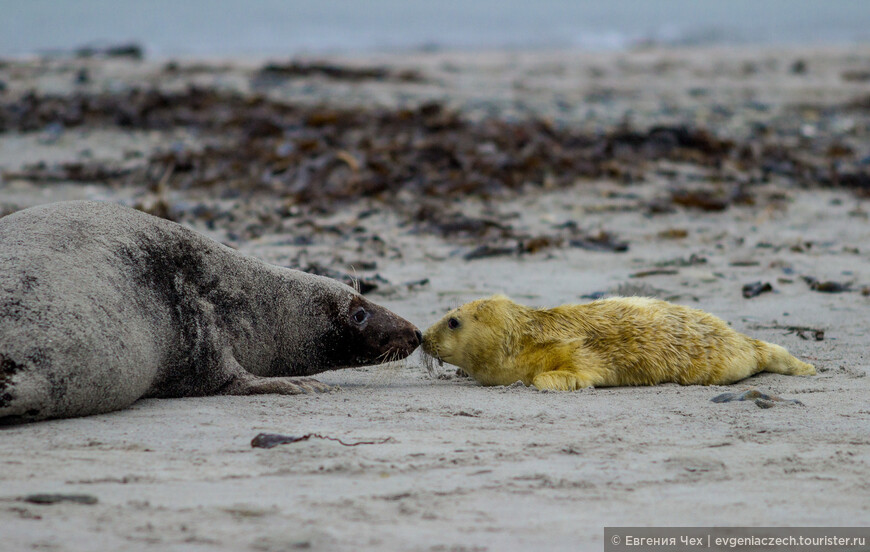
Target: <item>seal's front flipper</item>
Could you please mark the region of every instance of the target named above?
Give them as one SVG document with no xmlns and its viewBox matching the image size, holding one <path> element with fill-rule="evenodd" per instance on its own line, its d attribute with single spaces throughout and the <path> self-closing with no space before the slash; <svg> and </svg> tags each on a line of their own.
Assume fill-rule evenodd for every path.
<svg viewBox="0 0 870 552">
<path fill-rule="evenodd" d="M 596 357 L 584 349 L 583 340 L 564 341 L 546 342 L 527 349 L 519 360 L 521 364 L 532 368 L 533 373 L 538 372 L 533 376 L 531 384 L 540 389 L 545 389 L 569 391 L 605 384 L 604 370 Z"/>
<path fill-rule="evenodd" d="M 328 392 L 335 388 L 311 378 L 277 377 L 261 377 L 245 373 L 237 376 L 227 385 L 220 390 L 221 395 L 242 395 L 273 394 L 292 395 L 305 393 Z"/>
<path fill-rule="evenodd" d="M 600 384 L 594 376 L 590 376 L 581 372 L 562 370 L 558 370 L 540 373 L 533 378 L 532 383 L 537 389 L 544 389 L 564 391 L 571 391 L 593 386 L 597 383 Z"/>
<path fill-rule="evenodd" d="M 332 391 L 333 387 L 322 383 L 312 378 L 300 377 L 264 377 L 255 375 L 245 370 L 234 357 L 230 348 L 226 346 L 222 352 L 219 371 L 227 376 L 226 382 L 214 393 L 226 395 L 247 395 L 272 394 L 293 395 L 306 393 L 325 392 Z"/>
</svg>

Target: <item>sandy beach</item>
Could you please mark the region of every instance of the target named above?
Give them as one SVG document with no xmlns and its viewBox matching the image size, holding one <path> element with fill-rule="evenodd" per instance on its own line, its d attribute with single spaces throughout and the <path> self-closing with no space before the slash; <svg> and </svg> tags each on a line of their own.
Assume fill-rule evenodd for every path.
<svg viewBox="0 0 870 552">
<path fill-rule="evenodd" d="M 430 375 L 417 352 L 400 364 L 326 372 L 317 378 L 340 389 L 321 395 L 148 399 L 117 413 L 11 427 L 0 431 L 0 550 L 417 550 L 422 551 L 601 550 L 604 526 L 870 526 L 870 411 L 866 338 L 870 315 L 870 48 L 723 48 L 606 52 L 425 53 L 286 60 L 249 59 L 154 61 L 118 57 L 14 59 L 0 62 L 0 216 L 41 203 L 82 198 L 119 202 L 178 221 L 234 248 L 275 264 L 356 277 L 372 288 L 366 296 L 425 328 L 454 306 L 498 291 L 530 305 L 551 306 L 613 294 L 651 295 L 710 311 L 749 335 L 784 346 L 820 371 L 809 378 L 762 374 L 731 386 L 604 388 L 557 394 L 518 386 L 484 388 L 445 365 Z M 350 447 L 315 438 L 270 449 L 252 449 L 251 439 L 263 432 L 388 442 Z M 712 403 L 714 395 L 752 388 L 801 402 L 761 408 L 751 401 Z M 83 495 L 76 501 L 36 504 L 32 494 Z"/>
</svg>

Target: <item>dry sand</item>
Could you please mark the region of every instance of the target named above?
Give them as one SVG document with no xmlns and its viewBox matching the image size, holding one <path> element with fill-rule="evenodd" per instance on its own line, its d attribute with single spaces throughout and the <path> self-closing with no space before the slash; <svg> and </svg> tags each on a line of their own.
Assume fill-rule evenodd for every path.
<svg viewBox="0 0 870 552">
<path fill-rule="evenodd" d="M 606 228 L 631 244 L 626 254 L 563 247 L 532 255 L 464 261 L 462 246 L 402 228 L 388 211 L 360 220 L 368 202 L 343 209 L 322 222 L 365 225 L 384 240 L 376 271 L 395 285 L 373 298 L 425 328 L 451 306 L 498 291 L 535 306 L 583 301 L 582 296 L 628 284 L 715 313 L 750 335 L 780 344 L 820 369 L 812 379 L 763 374 L 729 387 L 610 388 L 556 394 L 517 386 L 484 388 L 444 367 L 430 378 L 416 354 L 400 365 L 322 373 L 321 381 L 341 386 L 336 393 L 307 396 L 217 397 L 140 401 L 124 412 L 15 427 L 0 432 L 0 550 L 433 550 L 602 550 L 603 526 L 671 525 L 870 526 L 870 409 L 866 344 L 870 299 L 859 291 L 870 283 L 870 227 L 865 203 L 848 191 L 761 186 L 757 193 L 772 200 L 711 213 L 683 210 L 652 217 L 636 206 L 667 191 L 668 177 L 660 174 L 629 188 L 604 179 L 561 190 L 535 191 L 496 203 L 464 202 L 463 211 L 502 218 L 531 233 L 571 219 L 586 229 Z M 702 123 L 738 136 L 752 121 L 778 116 L 780 106 L 808 103 L 841 104 L 866 91 L 866 84 L 839 79 L 843 71 L 870 67 L 870 49 L 853 50 L 726 50 L 650 51 L 596 56 L 572 54 L 430 54 L 374 60 L 432 75 L 428 84 L 302 82 L 272 93 L 290 100 L 389 105 L 441 98 L 473 117 L 490 112 L 507 117 L 540 114 L 592 128 L 630 117 L 639 125 L 667 121 Z M 7 172 L 38 160 L 75 159 L 84 148 L 98 159 L 122 159 L 129 147 L 147 151 L 169 138 L 161 134 L 82 129 L 47 139 L 44 133 L 0 134 L 0 166 Z M 89 64 L 94 88 L 153 81 L 154 65 L 103 61 L 29 61 L 2 67 L 8 97 L 28 88 L 68 93 L 75 63 Z M 16 207 L 80 197 L 130 202 L 145 191 L 61 183 L 45 186 L 10 178 L 0 184 L 0 203 Z M 250 440 L 261 431 L 299 435 L 314 432 L 351 441 L 391 438 L 388 443 L 353 447 L 315 439 L 266 450 L 250 448 Z M 236 244 L 245 252 L 282 265 L 301 255 L 285 234 L 268 234 Z M 333 237 L 305 247 L 304 259 L 348 260 L 374 256 L 372 245 Z M 725 391 L 754 387 L 803 402 L 762 409 L 751 402 L 711 403 L 710 398 Z M 247 61 L 181 76 L 170 87 L 199 79 L 231 88 L 245 88 Z M 37 505 L 19 499 L 35 493 L 89 494 L 98 503 Z M 811 291 L 801 276 L 854 283 L 855 292 L 834 294 Z M 707 263 L 673 268 L 675 273 L 633 278 L 635 274 L 695 254 Z M 754 281 L 771 282 L 775 291 L 745 300 L 740 287 Z M 786 325 L 824 329 L 824 340 L 803 339 Z M 739 115 L 719 125 L 713 105 L 730 106 Z M 596 90 L 612 99 L 592 107 L 580 101 Z M 801 77 L 790 70 L 795 60 L 804 60 L 810 69 Z M 660 232 L 685 229 L 685 237 L 667 240 Z M 409 289 L 400 283 L 425 278 L 430 284 Z M 194 226 L 220 240 L 223 231 Z"/>
</svg>

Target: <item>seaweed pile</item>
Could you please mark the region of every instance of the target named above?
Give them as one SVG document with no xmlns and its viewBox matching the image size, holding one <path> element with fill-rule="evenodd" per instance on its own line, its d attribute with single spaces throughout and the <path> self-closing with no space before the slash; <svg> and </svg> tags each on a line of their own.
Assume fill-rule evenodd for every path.
<svg viewBox="0 0 870 552">
<path fill-rule="evenodd" d="M 369 197 L 390 201 L 400 190 L 430 198 L 497 197 L 529 187 L 561 188 L 585 179 L 609 178 L 625 183 L 643 180 L 646 170 L 664 160 L 704 167 L 716 181 L 736 184 L 725 197 L 709 197 L 694 190 L 674 190 L 673 204 L 717 211 L 746 198 L 733 191 L 776 175 L 798 184 L 848 187 L 870 195 L 870 171 L 852 149 L 837 143 L 806 145 L 756 137 L 745 143 L 718 138 L 706 130 L 684 126 L 658 126 L 643 131 L 622 127 L 600 134 L 585 133 L 540 119 L 510 121 L 492 118 L 473 122 L 435 102 L 408 109 L 351 109 L 283 104 L 258 95 L 245 95 L 193 87 L 181 92 L 131 90 L 115 94 L 56 96 L 28 95 L 0 106 L 0 132 L 108 126 L 141 130 L 169 130 L 180 126 L 200 134 L 204 148 L 163 150 L 148 157 L 137 171 L 97 170 L 79 162 L 57 167 L 34 166 L 15 176 L 38 180 L 106 181 L 122 184 L 131 178 L 182 189 L 201 187 L 245 191 L 267 191 L 300 204 L 329 210 L 343 201 Z"/>
<path fill-rule="evenodd" d="M 113 125 L 124 129 L 157 130 L 185 127 L 210 136 L 202 150 L 159 152 L 148 159 L 143 175 L 154 182 L 171 166 L 170 185 L 183 188 L 227 186 L 241 190 L 266 190 L 301 203 L 325 207 L 337 201 L 369 197 L 389 198 L 402 188 L 430 197 L 493 196 L 528 185 L 553 187 L 569 185 L 579 178 L 617 177 L 629 181 L 642 175 L 642 162 L 663 158 L 686 160 L 715 167 L 734 149 L 732 143 L 719 140 L 705 131 L 678 127 L 657 127 L 643 133 L 622 129 L 603 136 L 589 136 L 539 120 L 512 122 L 494 119 L 471 123 L 436 102 L 401 110 L 353 110 L 286 105 L 263 98 L 192 88 L 179 94 L 151 90 L 109 95 L 59 97 L 28 95 L 16 102 L 0 106 L 0 131 L 31 131 L 57 125 L 66 128 Z M 67 167 L 30 168 L 26 178 L 55 180 L 67 176 L 74 181 L 92 179 L 94 171 L 73 163 Z"/>
<path fill-rule="evenodd" d="M 821 132 L 812 139 L 796 136 L 786 120 L 781 128 L 756 127 L 747 137 L 724 139 L 707 130 L 686 125 L 656 126 L 641 130 L 622 125 L 595 134 L 540 118 L 517 120 L 492 117 L 474 121 L 439 103 L 426 103 L 410 108 L 347 108 L 279 102 L 261 94 L 244 94 L 193 86 L 181 91 L 131 89 L 115 93 L 56 95 L 28 94 L 0 104 L 0 132 L 38 132 L 56 137 L 71 128 L 115 128 L 125 131 L 173 131 L 181 128 L 194 137 L 189 146 L 177 142 L 116 164 L 86 159 L 55 165 L 39 163 L 3 175 L 38 182 L 98 182 L 114 186 L 143 186 L 156 193 L 158 201 L 138 206 L 150 213 L 175 220 L 194 218 L 212 226 L 218 221 L 232 242 L 286 230 L 282 222 L 291 216 L 330 213 L 366 197 L 393 209 L 412 230 L 437 235 L 466 247 L 462 257 L 468 260 L 504 255 L 521 256 L 564 246 L 623 253 L 630 245 L 606 230 L 587 231 L 570 221 L 543 235 L 527 235 L 497 216 L 474 218 L 453 207 L 470 196 L 488 200 L 514 196 L 530 189 L 558 189 L 601 178 L 627 185 L 643 181 L 652 173 L 673 183 L 668 195 L 632 206 L 653 215 L 687 209 L 715 212 L 757 201 L 752 186 L 773 180 L 787 185 L 847 187 L 860 196 L 870 196 L 870 162 L 834 132 Z M 336 79 L 416 80 L 420 76 L 378 68 L 354 68 L 298 64 L 265 66 L 253 76 L 253 84 L 314 74 Z M 212 205 L 170 205 L 165 198 L 166 189 L 219 199 L 266 198 L 270 201 L 235 201 L 234 213 Z M 829 119 L 845 111 L 865 122 L 870 103 L 856 101 L 848 105 L 814 109 Z M 338 234 L 384 244 L 380 237 L 359 235 L 357 227 Z"/>
</svg>

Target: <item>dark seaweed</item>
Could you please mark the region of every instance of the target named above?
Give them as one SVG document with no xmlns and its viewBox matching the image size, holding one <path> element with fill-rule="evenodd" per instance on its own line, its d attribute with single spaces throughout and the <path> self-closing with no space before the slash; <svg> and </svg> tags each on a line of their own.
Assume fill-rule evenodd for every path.
<svg viewBox="0 0 870 552">
<path fill-rule="evenodd" d="M 618 240 L 613 234 L 602 230 L 595 234 L 590 234 L 572 239 L 568 242 L 572 247 L 576 247 L 593 251 L 625 252 L 630 248 L 628 242 Z"/>
<path fill-rule="evenodd" d="M 387 67 L 375 66 L 355 67 L 345 66 L 322 62 L 312 62 L 293 61 L 286 63 L 269 63 L 263 66 L 253 77 L 252 84 L 255 88 L 260 87 L 279 85 L 288 79 L 294 78 L 319 76 L 335 80 L 358 82 L 369 80 L 382 81 L 393 81 L 411 83 L 421 83 L 425 80 L 420 73 L 414 70 L 394 70 Z"/>
<path fill-rule="evenodd" d="M 513 255 L 517 253 L 518 251 L 517 247 L 503 246 L 496 246 L 484 244 L 475 248 L 462 256 L 464 260 L 472 260 L 498 256 Z"/>
<path fill-rule="evenodd" d="M 761 133 L 738 141 L 720 138 L 708 130 L 685 125 L 657 126 L 645 130 L 620 127 L 601 133 L 588 133 L 540 119 L 510 121 L 493 118 L 472 121 L 436 102 L 400 109 L 369 108 L 346 109 L 281 103 L 263 97 L 192 87 L 185 91 L 135 90 L 113 93 L 56 96 L 31 93 L 0 105 L 0 132 L 110 125 L 126 128 L 167 130 L 178 126 L 205 131 L 214 138 L 203 151 L 173 150 L 152 155 L 141 170 L 147 178 L 158 179 L 171 163 L 175 168 L 168 184 L 172 187 L 227 186 L 241 190 L 266 189 L 302 202 L 335 207 L 331 202 L 369 196 L 388 200 L 401 188 L 432 198 L 462 197 L 472 193 L 485 198 L 522 190 L 527 186 L 567 186 L 584 179 L 610 178 L 628 182 L 643 180 L 645 173 L 663 159 L 686 163 L 709 169 L 713 183 L 727 163 L 742 172 L 741 182 L 719 190 L 677 189 L 668 200 L 649 205 L 652 212 L 666 211 L 677 205 L 713 211 L 754 201 L 748 185 L 778 175 L 806 185 L 839 186 L 870 194 L 870 174 L 857 149 L 844 146 L 837 137 L 825 135 L 809 146 Z M 412 75 L 381 68 L 352 68 L 294 61 L 287 65 L 266 65 L 260 73 L 288 76 L 319 74 L 332 78 L 416 80 Z M 845 109 L 864 109 L 865 102 L 857 100 Z"/>
<path fill-rule="evenodd" d="M 144 48 L 140 45 L 136 43 L 118 43 L 120 44 L 100 45 L 87 45 L 74 49 L 75 56 L 81 58 L 91 58 L 95 57 L 108 58 L 127 58 L 135 60 L 142 60 L 145 56 Z"/>
<path fill-rule="evenodd" d="M 261 433 L 252 439 L 251 444 L 252 448 L 273 448 L 276 446 L 284 444 L 290 444 L 315 438 L 319 439 L 335 441 L 344 446 L 350 447 L 355 446 L 371 444 L 382 444 L 393 440 L 389 437 L 383 439 L 372 441 L 361 441 L 348 443 L 338 438 L 326 436 L 314 433 L 310 433 L 300 436 L 293 436 L 277 434 Z"/>
<path fill-rule="evenodd" d="M 629 275 L 630 278 L 642 278 L 650 276 L 661 275 L 673 275 L 678 273 L 678 270 L 674 269 L 666 269 L 660 268 L 658 269 L 654 269 L 637 272 Z"/>
<path fill-rule="evenodd" d="M 594 133 L 540 118 L 511 120 L 494 117 L 472 120 L 436 101 L 403 108 L 351 108 L 284 103 L 259 95 L 192 87 L 182 91 L 142 90 L 60 96 L 31 93 L 0 103 L 0 132 L 42 132 L 52 140 L 69 128 L 114 126 L 122 129 L 168 131 L 182 127 L 201 137 L 196 148 L 176 145 L 121 163 L 74 162 L 29 165 L 3 176 L 42 182 L 99 182 L 115 186 L 144 183 L 158 198 L 137 205 L 142 210 L 174 221 L 201 220 L 211 227 L 225 227 L 230 242 L 255 238 L 279 229 L 286 217 L 330 213 L 365 198 L 389 205 L 414 232 L 435 234 L 464 245 L 465 258 L 538 253 L 567 245 L 596 251 L 623 252 L 630 246 L 607 231 L 590 234 L 567 228 L 545 235 L 522 235 L 500 213 L 475 216 L 456 213 L 455 204 L 473 196 L 487 202 L 537 189 L 563 188 L 602 178 L 629 184 L 645 180 L 647 173 L 674 175 L 677 186 L 667 196 L 634 205 L 656 215 L 689 208 L 715 212 L 760 201 L 752 186 L 778 177 L 797 185 L 842 187 L 861 195 L 870 194 L 870 166 L 862 158 L 862 148 L 823 131 L 812 143 L 792 141 L 787 131 L 759 127 L 757 133 L 738 139 L 720 137 L 706 129 L 680 124 L 639 129 L 626 124 Z M 416 79 L 387 68 L 338 66 L 298 62 L 265 65 L 258 74 L 280 79 L 317 76 L 347 80 Z M 274 208 L 263 207 L 260 220 L 213 212 L 212 208 L 170 202 L 165 191 L 206 190 L 215 198 L 247 200 L 268 195 Z M 316 242 L 318 229 L 291 238 L 298 247 Z M 865 110 L 863 101 L 836 109 Z M 165 71 L 181 71 L 180 65 L 169 63 Z M 691 179 L 674 167 L 690 167 Z M 665 237 L 680 238 L 679 231 Z"/>
<path fill-rule="evenodd" d="M 821 341 L 825 339 L 825 329 L 817 328 L 805 326 L 773 324 L 771 325 L 756 325 L 755 327 L 759 329 L 778 329 L 787 330 L 787 334 L 794 334 L 804 340 L 809 340 L 808 333 L 812 336 L 814 340 Z"/>
<path fill-rule="evenodd" d="M 829 281 L 819 282 L 816 278 L 809 276 L 803 276 L 802 278 L 809 286 L 811 290 L 826 293 L 840 293 L 853 291 L 850 283 L 845 283 L 833 281 Z"/>
<path fill-rule="evenodd" d="M 96 496 L 85 494 L 58 494 L 31 494 L 20 498 L 21 501 L 33 504 L 48 505 L 66 502 L 79 504 L 90 505 L 97 504 L 98 500 Z"/>
<path fill-rule="evenodd" d="M 801 401 L 793 399 L 785 399 L 771 394 L 767 394 L 755 389 L 750 389 L 739 393 L 729 392 L 718 395 L 712 398 L 711 401 L 717 403 L 723 403 L 727 402 L 751 400 L 759 407 L 764 409 L 773 407 L 778 403 L 788 403 L 803 406 Z"/>
<path fill-rule="evenodd" d="M 244 190 L 265 189 L 300 202 L 334 207 L 335 202 L 363 197 L 391 198 L 401 188 L 432 198 L 463 197 L 468 194 L 491 197 L 522 190 L 526 186 L 568 186 L 583 178 L 598 178 L 613 174 L 615 162 L 641 175 L 644 162 L 661 158 L 692 161 L 714 167 L 732 152 L 734 144 L 718 139 L 705 130 L 682 127 L 658 127 L 645 131 L 619 129 L 605 135 L 591 135 L 540 120 L 511 122 L 495 119 L 471 121 L 435 102 L 410 109 L 344 109 L 278 103 L 257 95 L 247 96 L 193 87 L 180 93 L 135 90 L 116 94 L 54 96 L 30 94 L 0 106 L 0 131 L 35 131 L 53 124 L 63 128 L 110 125 L 126 128 L 164 130 L 179 126 L 209 131 L 216 138 L 203 150 L 170 150 L 151 155 L 138 175 L 156 182 L 173 166 L 167 185 L 174 188 L 228 186 Z M 45 178 L 46 167 L 32 167 L 17 175 Z M 81 167 L 51 167 L 59 173 L 81 171 Z"/>
<path fill-rule="evenodd" d="M 772 292 L 773 288 L 771 284 L 767 282 L 763 283 L 759 281 L 747 284 L 742 287 L 742 294 L 744 298 L 753 298 L 763 293 Z"/>
</svg>

